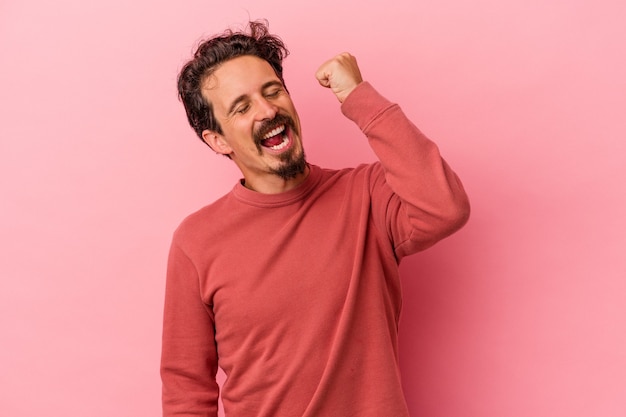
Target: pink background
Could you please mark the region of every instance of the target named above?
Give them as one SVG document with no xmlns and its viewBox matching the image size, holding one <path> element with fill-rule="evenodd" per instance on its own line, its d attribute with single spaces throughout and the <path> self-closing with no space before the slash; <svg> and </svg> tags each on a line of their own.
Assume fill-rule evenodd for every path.
<svg viewBox="0 0 626 417">
<path fill-rule="evenodd" d="M 317 85 L 313 75 L 319 64 L 344 49 L 357 55 L 365 78 L 403 109 L 434 140 L 464 181 L 474 206 L 471 221 L 460 233 L 402 263 L 405 302 L 401 328 L 401 355 L 407 399 L 413 415 L 435 417 L 626 416 L 626 145 L 626 3 L 621 0 L 578 1 L 574 0 L 455 0 L 382 2 L 326 0 L 312 2 L 248 1 L 1 1 L 0 6 L 0 195 L 0 416 L 152 416 L 160 414 L 160 382 L 158 374 L 165 261 L 171 233 L 184 216 L 228 191 L 240 176 L 230 161 L 214 155 L 193 136 L 175 92 L 175 76 L 199 38 L 252 18 L 267 17 L 293 53 L 286 61 L 286 80 L 300 113 L 309 160 L 323 166 L 340 167 L 374 159 L 355 127 L 341 116 L 335 98 Z"/>
</svg>

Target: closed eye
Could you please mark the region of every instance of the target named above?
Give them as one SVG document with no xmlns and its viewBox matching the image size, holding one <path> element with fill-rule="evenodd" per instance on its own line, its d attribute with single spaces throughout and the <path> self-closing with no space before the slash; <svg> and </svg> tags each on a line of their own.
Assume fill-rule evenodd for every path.
<svg viewBox="0 0 626 417">
<path fill-rule="evenodd" d="M 280 94 L 282 90 L 281 89 L 277 89 L 272 91 L 271 91 L 265 94 L 265 97 L 268 98 L 275 98 Z"/>
<path fill-rule="evenodd" d="M 239 107 L 234 111 L 239 114 L 243 114 L 247 112 L 247 111 L 250 107 L 250 105 L 248 104 L 246 104 Z"/>
</svg>

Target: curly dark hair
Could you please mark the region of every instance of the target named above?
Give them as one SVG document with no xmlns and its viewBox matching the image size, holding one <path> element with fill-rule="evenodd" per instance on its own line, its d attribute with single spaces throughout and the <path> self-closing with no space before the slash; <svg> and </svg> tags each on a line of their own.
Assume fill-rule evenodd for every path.
<svg viewBox="0 0 626 417">
<path fill-rule="evenodd" d="M 203 130 L 212 130 L 222 135 L 222 129 L 215 117 L 211 103 L 207 101 L 201 92 L 202 83 L 223 63 L 229 60 L 240 56 L 249 55 L 256 56 L 268 62 L 284 86 L 282 61 L 289 53 L 282 40 L 278 37 L 269 33 L 267 20 L 249 21 L 245 30 L 237 31 L 227 30 L 223 33 L 203 41 L 199 44 L 192 59 L 184 65 L 178 76 L 178 95 L 184 106 L 190 124 L 201 140 Z"/>
</svg>

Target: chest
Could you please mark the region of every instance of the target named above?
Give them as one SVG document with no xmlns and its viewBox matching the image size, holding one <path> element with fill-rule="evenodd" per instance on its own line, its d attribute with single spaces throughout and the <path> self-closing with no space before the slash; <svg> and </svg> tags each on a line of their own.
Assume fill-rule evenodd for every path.
<svg viewBox="0 0 626 417">
<path fill-rule="evenodd" d="M 229 234 L 228 243 L 209 254 L 210 261 L 201 275 L 203 296 L 213 307 L 216 323 L 222 320 L 242 324 L 251 323 L 275 322 L 276 318 L 288 314 L 308 314 L 319 308 L 320 304 L 340 305 L 348 289 L 355 256 L 359 251 L 363 233 L 367 233 L 367 215 L 354 210 L 343 211 L 341 205 L 310 207 L 304 206 L 275 210 L 258 210 L 235 221 L 223 232 Z"/>
</svg>

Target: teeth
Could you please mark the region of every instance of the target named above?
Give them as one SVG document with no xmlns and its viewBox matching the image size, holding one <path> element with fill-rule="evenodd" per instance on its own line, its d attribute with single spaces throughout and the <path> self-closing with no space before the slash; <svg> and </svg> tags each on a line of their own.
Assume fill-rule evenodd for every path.
<svg viewBox="0 0 626 417">
<path fill-rule="evenodd" d="M 284 131 L 285 127 L 286 126 L 282 125 L 274 129 L 263 136 L 263 139 L 267 139 L 269 138 L 277 135 Z"/>
<path fill-rule="evenodd" d="M 287 136 L 283 136 L 283 140 L 280 144 L 270 147 L 270 149 L 274 150 L 278 150 L 282 149 L 287 146 L 288 140 Z"/>
</svg>

